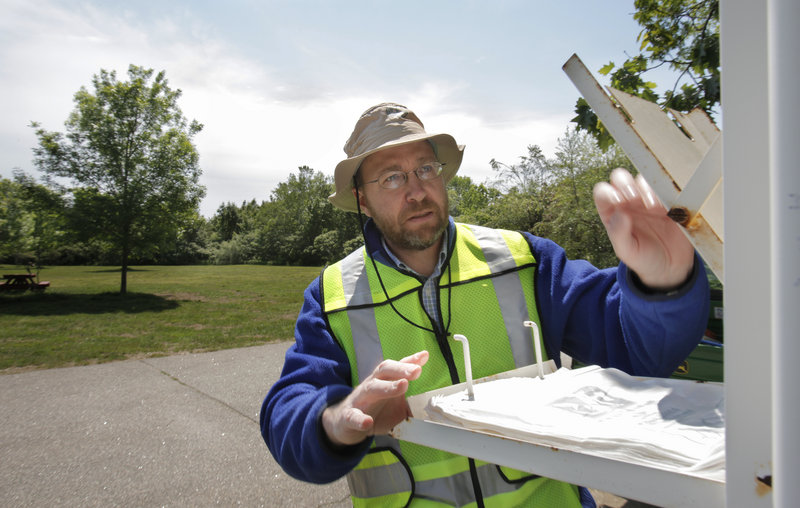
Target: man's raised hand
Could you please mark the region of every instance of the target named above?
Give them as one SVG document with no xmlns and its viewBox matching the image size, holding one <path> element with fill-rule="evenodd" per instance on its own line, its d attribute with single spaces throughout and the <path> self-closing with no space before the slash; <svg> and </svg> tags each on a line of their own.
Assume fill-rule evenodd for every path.
<svg viewBox="0 0 800 508">
<path fill-rule="evenodd" d="M 594 196 L 596 207 L 617 255 L 639 278 L 649 288 L 657 290 L 667 290 L 676 288 L 686 281 L 694 265 L 694 248 L 676 223 L 667 216 L 667 210 L 641 175 L 634 179 L 626 169 L 615 169 L 611 175 L 609 183 L 601 182 L 594 187 Z"/>
</svg>

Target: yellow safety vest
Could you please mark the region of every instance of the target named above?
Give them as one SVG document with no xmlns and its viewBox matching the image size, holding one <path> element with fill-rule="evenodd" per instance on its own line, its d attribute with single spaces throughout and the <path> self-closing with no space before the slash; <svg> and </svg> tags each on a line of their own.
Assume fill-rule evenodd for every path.
<svg viewBox="0 0 800 508">
<path fill-rule="evenodd" d="M 422 283 L 415 277 L 378 263 L 373 264 L 363 247 L 323 271 L 321 284 L 324 315 L 334 336 L 346 353 L 351 367 L 353 387 L 364 379 L 386 358 L 399 359 L 421 350 L 428 350 L 431 354 L 418 379 L 409 384 L 409 396 L 465 381 L 463 354 L 460 344 L 451 340 L 433 324 L 422 306 Z M 450 334 L 462 334 L 469 338 L 474 378 L 479 378 L 535 363 L 534 347 L 530 330 L 522 325 L 527 319 L 539 323 L 534 284 L 536 261 L 525 238 L 520 233 L 457 224 L 454 245 L 438 282 L 440 321 Z M 362 461 L 347 477 L 354 506 L 503 506 L 527 506 L 566 507 L 580 506 L 578 490 L 575 486 L 383 436 L 376 436 L 370 450 Z M 382 288 L 375 270 L 376 265 L 389 298 Z"/>
</svg>

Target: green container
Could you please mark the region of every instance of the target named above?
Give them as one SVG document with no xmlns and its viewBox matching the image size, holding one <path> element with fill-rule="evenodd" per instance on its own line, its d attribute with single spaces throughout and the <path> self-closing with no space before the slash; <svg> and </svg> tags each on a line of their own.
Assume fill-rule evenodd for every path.
<svg viewBox="0 0 800 508">
<path fill-rule="evenodd" d="M 676 370 L 671 377 L 684 379 L 704 381 L 723 382 L 723 346 L 711 343 L 708 341 L 703 341 Z"/>
<path fill-rule="evenodd" d="M 710 338 L 719 342 L 723 342 L 723 295 L 722 290 L 712 289 L 710 297 L 710 308 L 706 335 Z"/>
<path fill-rule="evenodd" d="M 710 296 L 710 307 L 707 328 L 704 339 L 680 366 L 676 370 L 671 377 L 676 378 L 705 381 L 723 382 L 723 290 L 712 289 Z"/>
</svg>

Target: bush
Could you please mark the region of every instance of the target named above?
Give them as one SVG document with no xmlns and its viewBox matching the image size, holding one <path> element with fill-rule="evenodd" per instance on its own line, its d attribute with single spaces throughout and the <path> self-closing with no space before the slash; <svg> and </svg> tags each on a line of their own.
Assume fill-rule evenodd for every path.
<svg viewBox="0 0 800 508">
<path fill-rule="evenodd" d="M 254 233 L 247 233 L 245 234 L 235 234 L 231 240 L 221 242 L 212 248 L 209 256 L 211 263 L 218 265 L 229 265 L 253 263 L 258 261 L 257 257 L 258 249 L 257 235 Z"/>
</svg>

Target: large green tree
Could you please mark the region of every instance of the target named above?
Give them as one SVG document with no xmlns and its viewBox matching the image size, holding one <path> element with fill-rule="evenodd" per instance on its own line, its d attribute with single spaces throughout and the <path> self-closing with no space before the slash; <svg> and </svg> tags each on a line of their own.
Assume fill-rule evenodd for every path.
<svg viewBox="0 0 800 508">
<path fill-rule="evenodd" d="M 642 28 L 638 37 L 641 53 L 631 56 L 620 65 L 611 62 L 598 71 L 602 74 L 610 76 L 610 86 L 657 103 L 663 107 L 685 112 L 698 108 L 712 114 L 721 100 L 720 77 L 720 47 L 719 0 L 636 0 L 634 18 Z M 583 129 L 593 134 L 603 148 L 613 141 L 585 100 L 580 98 L 575 106 L 577 115 L 573 120 L 579 129 Z M 648 71 L 667 66 L 674 74 L 674 80 L 666 85 L 666 91 L 660 95 L 655 91 L 657 84 L 645 78 Z"/>
<path fill-rule="evenodd" d="M 82 223 L 87 235 L 110 242 L 117 247 L 121 268 L 121 293 L 126 294 L 128 264 L 131 254 L 151 252 L 185 222 L 196 219 L 198 205 L 205 191 L 199 184 L 199 156 L 191 138 L 203 128 L 197 121 L 187 122 L 177 103 L 182 91 L 171 89 L 163 71 L 155 75 L 153 70 L 131 65 L 128 70 L 128 81 L 119 81 L 114 71 L 101 70 L 92 80 L 93 92 L 83 87 L 74 95 L 75 106 L 65 123 L 66 133 L 47 131 L 34 122 L 39 144 L 34 150 L 36 166 L 49 175 L 66 178 L 71 181 L 75 207 L 85 219 Z"/>
</svg>

